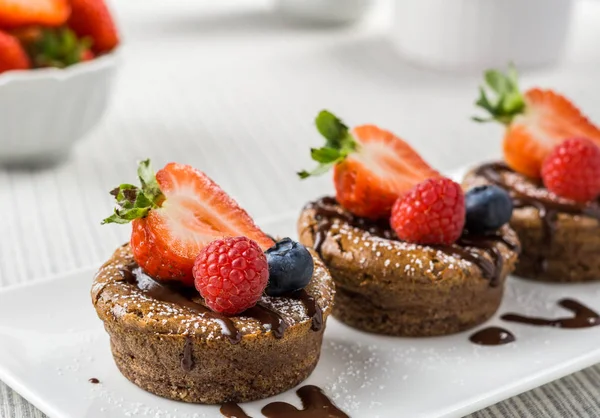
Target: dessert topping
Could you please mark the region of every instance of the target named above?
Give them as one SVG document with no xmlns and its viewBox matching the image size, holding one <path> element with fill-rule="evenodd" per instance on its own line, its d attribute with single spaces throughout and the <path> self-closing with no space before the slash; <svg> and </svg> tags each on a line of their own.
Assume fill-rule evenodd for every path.
<svg viewBox="0 0 600 418">
<path fill-rule="evenodd" d="M 234 237 L 214 241 L 202 249 L 195 262 L 193 271 L 196 288 L 203 297 L 206 303 L 213 311 L 229 315 L 234 315 L 254 306 L 260 299 L 265 289 L 269 276 L 269 268 L 266 257 L 257 243 L 245 237 Z"/>
<path fill-rule="evenodd" d="M 468 191 L 465 196 L 466 210 L 466 230 L 472 234 L 484 234 L 496 231 L 502 226 L 511 220 L 513 208 L 513 202 L 508 192 L 496 185 L 482 185 L 474 188 Z"/>
<path fill-rule="evenodd" d="M 205 174 L 189 166 L 175 163 L 168 164 L 155 175 L 150 167 L 150 161 L 141 161 L 138 170 L 138 175 L 142 184 L 141 188 L 126 183 L 111 192 L 116 198 L 117 204 L 113 215 L 106 219 L 102 223 L 125 223 L 132 222 L 133 228 L 130 242 L 135 261 L 150 275 L 159 279 L 180 281 L 188 285 L 193 285 L 192 271 L 196 258 L 202 249 L 215 239 L 236 236 L 244 236 L 257 242 L 264 251 L 274 245 L 273 241 L 256 226 L 251 218 L 239 205 Z"/>
<path fill-rule="evenodd" d="M 495 70 L 485 71 L 485 80 L 490 90 L 496 96 L 495 100 L 489 97 L 484 88 L 480 87 L 480 97 L 475 104 L 491 114 L 489 119 L 473 118 L 478 122 L 496 121 L 506 125 L 503 147 L 505 161 L 514 170 L 524 175 L 534 178 L 541 178 L 542 163 L 556 145 L 571 137 L 583 136 L 600 145 L 600 130 L 584 116 L 576 106 L 563 96 L 553 91 L 534 88 L 523 93 L 519 90 L 516 70 L 511 66 L 506 74 Z"/>
<path fill-rule="evenodd" d="M 266 251 L 266 255 L 269 268 L 269 281 L 266 290 L 266 294 L 270 296 L 280 296 L 300 290 L 307 286 L 313 276 L 314 266 L 314 262 L 310 253 L 303 245 L 288 238 L 284 238 Z"/>
<path fill-rule="evenodd" d="M 587 202 L 596 199 L 600 194 L 600 148 L 590 140 L 583 138 L 572 138 L 558 145 L 545 160 L 542 169 L 542 178 L 547 189 L 558 195 L 579 202 Z"/>
<path fill-rule="evenodd" d="M 357 127 L 350 132 L 347 126 L 339 119 L 328 111 L 322 111 L 316 118 L 317 129 L 327 139 L 324 147 L 311 150 L 311 157 L 320 164 L 313 172 L 302 171 L 298 174 L 302 178 L 323 174 L 333 167 L 337 201 L 346 209 L 357 216 L 373 219 L 388 218 L 395 200 L 417 184 L 429 178 L 439 176 L 439 173 L 432 168 L 405 142 L 391 133 L 372 125 L 365 125 Z"/>
<path fill-rule="evenodd" d="M 397 200 L 393 208 L 391 220 L 391 225 L 400 240 L 422 244 L 442 244 L 449 245 L 457 241 L 462 233 L 465 222 L 465 200 L 463 192 L 459 184 L 447 178 L 433 178 L 425 181 L 417 185 L 402 197 Z"/>
</svg>

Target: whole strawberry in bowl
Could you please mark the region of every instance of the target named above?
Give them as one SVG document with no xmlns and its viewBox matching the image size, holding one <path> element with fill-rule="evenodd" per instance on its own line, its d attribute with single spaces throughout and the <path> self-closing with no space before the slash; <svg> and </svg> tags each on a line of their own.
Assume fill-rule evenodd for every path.
<svg viewBox="0 0 600 418">
<path fill-rule="evenodd" d="M 66 158 L 75 142 L 83 137 L 99 122 L 107 107 L 117 66 L 117 48 L 119 44 L 119 35 L 109 10 L 103 0 L 0 0 L 0 150 L 0 164 L 35 166 L 53 164 Z"/>
</svg>

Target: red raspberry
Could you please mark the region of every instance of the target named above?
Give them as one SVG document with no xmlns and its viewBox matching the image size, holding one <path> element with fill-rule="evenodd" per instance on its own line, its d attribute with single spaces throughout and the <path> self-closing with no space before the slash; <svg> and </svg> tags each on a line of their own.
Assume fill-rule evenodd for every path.
<svg viewBox="0 0 600 418">
<path fill-rule="evenodd" d="M 422 244 L 444 244 L 449 245 L 453 243 L 461 236 L 465 222 L 466 213 L 464 195 L 460 185 L 448 178 L 433 178 L 418 184 L 396 201 L 392 209 L 391 226 L 401 240 Z"/>
<path fill-rule="evenodd" d="M 194 282 L 196 288 L 204 298 L 206 303 L 213 311 L 230 315 L 234 315 L 242 312 L 256 304 L 265 290 L 269 278 L 267 258 L 257 243 L 245 237 L 234 237 L 214 241 L 202 250 L 196 259 L 193 269 Z"/>
<path fill-rule="evenodd" d="M 600 148 L 591 141 L 584 138 L 574 138 L 565 141 L 555 147 L 545 160 L 542 167 L 542 176 L 544 184 L 548 189 L 560 196 L 580 202 L 591 201 L 600 195 Z"/>
</svg>

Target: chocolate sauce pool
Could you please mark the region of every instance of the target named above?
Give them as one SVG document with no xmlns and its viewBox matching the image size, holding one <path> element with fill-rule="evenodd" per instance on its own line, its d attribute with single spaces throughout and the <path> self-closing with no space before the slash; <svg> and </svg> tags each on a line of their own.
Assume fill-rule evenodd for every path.
<svg viewBox="0 0 600 418">
<path fill-rule="evenodd" d="M 536 317 L 532 317 L 524 316 L 519 314 L 511 313 L 500 316 L 505 321 L 537 326 L 547 326 L 561 328 L 569 328 L 573 329 L 594 327 L 600 325 L 600 315 L 591 309 L 576 300 L 570 299 L 562 299 L 557 303 L 562 307 L 572 312 L 575 316 L 565 318 L 551 319 Z"/>
<path fill-rule="evenodd" d="M 520 251 L 519 245 L 509 241 L 496 234 L 489 235 L 466 235 L 462 237 L 453 245 L 436 245 L 431 247 L 446 254 L 464 259 L 474 264 L 480 268 L 484 277 L 490 280 L 490 286 L 496 287 L 499 283 L 504 263 L 502 255 L 496 246 L 499 241 L 514 251 Z M 368 232 L 381 238 L 392 240 L 398 239 L 391 229 L 388 221 L 371 221 L 364 218 L 357 217 L 341 209 L 334 197 L 323 197 L 310 205 L 315 211 L 315 217 L 317 224 L 314 234 L 314 249 L 322 256 L 322 246 L 335 219 L 345 222 L 352 226 Z M 484 257 L 476 250 L 487 252 L 493 262 Z"/>
<path fill-rule="evenodd" d="M 489 327 L 484 329 L 483 329 L 470 336 L 469 340 L 475 344 L 489 346 L 494 346 L 507 344 L 515 341 L 515 338 L 513 334 L 507 330 L 497 327 Z"/>
<path fill-rule="evenodd" d="M 349 418 L 348 415 L 336 407 L 334 403 L 326 396 L 320 388 L 310 385 L 298 389 L 297 394 L 302 401 L 303 409 L 299 410 L 293 405 L 283 402 L 274 402 L 267 405 L 261 410 L 262 414 L 268 418 Z M 234 403 L 226 403 L 221 407 L 220 411 L 226 418 L 251 418 L 244 412 L 240 406 Z"/>
<path fill-rule="evenodd" d="M 244 412 L 242 408 L 237 404 L 233 402 L 229 402 L 221 405 L 220 411 L 223 416 L 227 418 L 252 418 Z"/>
<path fill-rule="evenodd" d="M 192 298 L 199 295 L 195 290 L 169 284 L 161 283 L 147 275 L 137 264 L 133 263 L 119 270 L 125 281 L 136 286 L 141 291 L 150 297 L 164 302 L 173 303 L 183 306 L 206 317 L 214 319 L 220 326 L 224 335 L 228 337 L 231 343 L 236 344 L 241 340 L 242 336 L 231 319 L 226 316 L 213 311 L 202 304 L 194 302 Z M 250 317 L 260 322 L 263 326 L 268 325 L 276 338 L 282 338 L 288 326 L 279 314 L 265 306 L 257 305 L 242 313 L 238 316 Z M 312 329 L 316 331 L 320 330 L 323 324 L 322 311 L 315 299 L 304 290 L 300 290 L 284 297 L 300 300 L 306 306 L 308 316 L 312 319 Z M 187 358 L 185 352 L 192 352 L 193 342 L 188 336 L 184 349 L 184 356 L 182 360 L 182 368 L 187 371 L 193 367 L 193 361 L 191 357 Z"/>
</svg>

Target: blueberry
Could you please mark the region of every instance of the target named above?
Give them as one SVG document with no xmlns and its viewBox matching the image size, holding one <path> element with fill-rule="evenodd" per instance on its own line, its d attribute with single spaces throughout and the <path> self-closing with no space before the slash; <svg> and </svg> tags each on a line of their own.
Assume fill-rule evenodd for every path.
<svg viewBox="0 0 600 418">
<path fill-rule="evenodd" d="M 303 245 L 288 238 L 284 238 L 271 248 L 266 251 L 266 255 L 269 267 L 269 281 L 266 290 L 267 295 L 272 296 L 278 296 L 302 289 L 307 286 L 313 276 L 314 264 L 312 256 L 309 252 Z"/>
<path fill-rule="evenodd" d="M 512 216 L 513 206 L 512 200 L 508 193 L 503 189 L 494 185 L 485 185 L 476 187 L 468 191 L 465 196 L 466 208 L 466 229 L 471 233 L 485 233 L 495 231 L 508 222 Z"/>
</svg>

